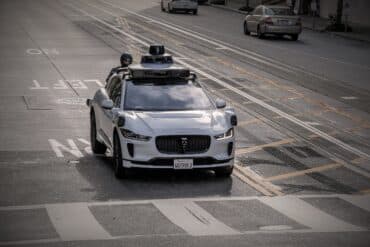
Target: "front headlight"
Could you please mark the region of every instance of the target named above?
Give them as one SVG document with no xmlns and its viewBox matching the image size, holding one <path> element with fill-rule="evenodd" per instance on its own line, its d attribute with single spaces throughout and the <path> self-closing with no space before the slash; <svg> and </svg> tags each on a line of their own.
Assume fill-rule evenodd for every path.
<svg viewBox="0 0 370 247">
<path fill-rule="evenodd" d="M 149 136 L 141 135 L 133 132 L 129 130 L 121 128 L 120 130 L 123 136 L 128 139 L 143 141 L 148 141 L 152 138 Z"/>
<path fill-rule="evenodd" d="M 216 135 L 213 137 L 217 140 L 222 140 L 227 139 L 233 137 L 234 133 L 234 129 L 232 128 L 230 129 L 226 132 L 222 134 Z"/>
</svg>

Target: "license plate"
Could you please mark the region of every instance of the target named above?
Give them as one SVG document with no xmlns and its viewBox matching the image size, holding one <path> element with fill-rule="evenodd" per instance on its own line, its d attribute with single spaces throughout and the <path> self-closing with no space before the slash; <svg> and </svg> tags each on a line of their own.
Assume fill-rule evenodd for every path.
<svg viewBox="0 0 370 247">
<path fill-rule="evenodd" d="M 291 23 L 289 21 L 285 20 L 280 20 L 278 23 L 281 25 L 288 25 Z"/>
<path fill-rule="evenodd" d="M 193 159 L 175 159 L 174 162 L 174 169 L 192 169 L 193 167 Z"/>
</svg>

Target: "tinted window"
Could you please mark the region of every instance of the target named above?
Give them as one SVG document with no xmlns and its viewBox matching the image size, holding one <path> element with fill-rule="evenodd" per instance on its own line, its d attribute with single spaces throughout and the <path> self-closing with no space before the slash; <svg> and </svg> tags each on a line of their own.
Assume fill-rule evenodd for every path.
<svg viewBox="0 0 370 247">
<path fill-rule="evenodd" d="M 156 80 L 155 83 L 144 79 L 143 81 L 127 82 L 125 101 L 125 105 L 124 106 L 125 110 L 159 111 L 174 110 L 196 110 L 211 109 L 213 106 L 208 97 L 204 92 L 198 83 L 184 80 L 173 81 L 163 80 L 162 81 Z"/>
<path fill-rule="evenodd" d="M 266 15 L 278 15 L 287 16 L 294 15 L 294 14 L 290 9 L 286 8 L 266 8 Z"/>
</svg>

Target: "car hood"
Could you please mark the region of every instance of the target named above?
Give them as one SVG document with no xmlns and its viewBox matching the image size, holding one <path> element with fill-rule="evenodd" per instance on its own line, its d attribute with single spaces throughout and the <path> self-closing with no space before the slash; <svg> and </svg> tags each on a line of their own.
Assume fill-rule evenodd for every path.
<svg viewBox="0 0 370 247">
<path fill-rule="evenodd" d="M 152 135 L 171 134 L 207 134 L 219 133 L 228 129 L 226 118 L 224 111 L 218 110 L 210 110 L 208 111 L 182 111 L 160 112 L 132 112 L 126 115 L 128 120 L 127 124 L 130 129 L 136 132 L 141 133 L 145 132 Z"/>
</svg>

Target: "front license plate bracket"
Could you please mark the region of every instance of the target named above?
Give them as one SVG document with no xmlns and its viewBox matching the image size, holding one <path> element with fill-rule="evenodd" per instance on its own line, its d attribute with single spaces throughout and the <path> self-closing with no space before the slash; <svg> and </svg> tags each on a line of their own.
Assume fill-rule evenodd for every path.
<svg viewBox="0 0 370 247">
<path fill-rule="evenodd" d="M 182 170 L 189 169 L 193 169 L 193 159 L 174 159 L 174 164 L 173 164 L 174 169 Z"/>
</svg>

